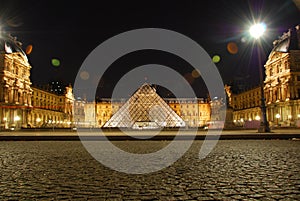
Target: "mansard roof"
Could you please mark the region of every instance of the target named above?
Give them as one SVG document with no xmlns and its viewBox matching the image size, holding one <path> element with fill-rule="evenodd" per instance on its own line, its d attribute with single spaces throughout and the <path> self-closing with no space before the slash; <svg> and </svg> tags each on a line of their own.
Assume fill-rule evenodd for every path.
<svg viewBox="0 0 300 201">
<path fill-rule="evenodd" d="M 26 59 L 27 57 L 24 51 L 23 51 L 21 46 L 22 46 L 21 42 L 17 41 L 17 38 L 15 37 L 10 36 L 12 35 L 5 33 L 7 32 L 0 32 L 0 53 L 4 53 L 8 54 L 18 52 L 22 54 Z"/>
<path fill-rule="evenodd" d="M 276 40 L 273 42 L 273 46 L 274 46 L 270 54 L 270 55 L 275 52 L 282 52 L 286 53 L 290 51 L 291 50 L 300 50 L 300 25 L 298 25 L 294 27 L 296 28 L 291 28 Z"/>
</svg>

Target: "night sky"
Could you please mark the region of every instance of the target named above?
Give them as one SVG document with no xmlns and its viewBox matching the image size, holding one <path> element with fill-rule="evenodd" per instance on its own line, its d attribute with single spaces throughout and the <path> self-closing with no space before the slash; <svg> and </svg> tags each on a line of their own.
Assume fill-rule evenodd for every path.
<svg viewBox="0 0 300 201">
<path fill-rule="evenodd" d="M 139 28 L 160 28 L 169 29 L 184 34 L 200 44 L 206 50 L 210 56 L 218 55 L 222 58 L 216 65 L 220 72 L 225 84 L 232 84 L 243 80 L 249 87 L 259 85 L 259 75 L 257 54 L 253 50 L 253 40 L 246 34 L 253 19 L 260 19 L 267 24 L 267 32 L 262 41 L 264 51 L 263 62 L 264 64 L 272 48 L 272 42 L 284 32 L 300 23 L 300 11 L 292 0 L 245 0 L 185 1 L 85 1 L 62 1 L 50 0 L 4 1 L 0 0 L 0 26 L 21 41 L 24 49 L 29 45 L 33 46 L 32 52 L 28 55 L 29 61 L 32 66 L 31 79 L 34 84 L 44 84 L 54 80 L 61 80 L 65 83 L 73 84 L 78 70 L 85 59 L 93 49 L 109 38 L 126 31 Z M 185 61 L 173 55 L 158 51 L 138 51 L 125 56 L 116 61 L 105 74 L 100 85 L 105 92 L 103 96 L 109 96 L 116 82 L 129 70 L 137 66 L 152 63 L 157 63 L 172 67 L 187 78 L 192 69 Z M 202 85 L 202 79 L 198 78 L 190 81 L 199 97 L 205 96 Z M 238 52 L 234 55 L 226 49 L 228 42 L 234 42 L 238 48 Z M 50 63 L 53 58 L 60 59 L 60 64 L 57 68 Z"/>
</svg>

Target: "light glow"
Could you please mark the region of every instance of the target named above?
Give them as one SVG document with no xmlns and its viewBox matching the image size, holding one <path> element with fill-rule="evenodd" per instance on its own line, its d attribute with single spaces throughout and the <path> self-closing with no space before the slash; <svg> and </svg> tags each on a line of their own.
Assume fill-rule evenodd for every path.
<svg viewBox="0 0 300 201">
<path fill-rule="evenodd" d="M 251 26 L 249 31 L 251 36 L 255 38 L 256 39 L 260 38 L 264 33 L 266 30 L 266 25 L 263 23 L 259 23 L 255 24 Z"/>
<path fill-rule="evenodd" d="M 19 121 L 20 119 L 20 117 L 19 116 L 15 116 L 14 119 L 14 121 Z"/>
</svg>

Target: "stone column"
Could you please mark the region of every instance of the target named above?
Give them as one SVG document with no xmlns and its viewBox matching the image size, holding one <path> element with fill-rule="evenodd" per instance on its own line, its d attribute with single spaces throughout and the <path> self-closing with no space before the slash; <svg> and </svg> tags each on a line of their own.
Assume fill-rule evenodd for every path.
<svg viewBox="0 0 300 201">
<path fill-rule="evenodd" d="M 21 116 L 22 120 L 22 127 L 25 127 L 26 129 L 27 125 L 27 115 L 28 117 L 27 113 L 27 109 L 22 109 L 21 112 L 22 116 L 21 114 L 22 118 Z"/>
</svg>

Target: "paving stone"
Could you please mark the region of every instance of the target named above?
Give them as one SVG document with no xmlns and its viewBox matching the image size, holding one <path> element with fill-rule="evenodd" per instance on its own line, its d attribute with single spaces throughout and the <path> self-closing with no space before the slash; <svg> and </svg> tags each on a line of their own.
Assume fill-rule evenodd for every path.
<svg viewBox="0 0 300 201">
<path fill-rule="evenodd" d="M 85 149 L 80 142 L 72 141 L 36 141 L 0 142 L 0 165 L 1 171 L 0 192 L 0 200 L 109 200 L 113 201 L 124 200 L 200 200 L 263 200 L 267 201 L 280 200 L 300 200 L 300 168 L 299 163 L 300 141 L 282 140 L 225 140 L 219 142 L 210 154 L 203 160 L 198 159 L 199 149 L 204 141 L 195 141 L 189 151 L 181 158 L 169 167 L 157 172 L 141 175 L 134 175 L 118 172 L 103 165 L 94 159 Z M 115 144 L 137 153 L 149 153 L 165 146 L 166 142 L 154 141 L 116 141 Z"/>
<path fill-rule="evenodd" d="M 247 196 L 251 198 L 255 198 L 259 199 L 263 197 L 265 197 L 265 195 L 261 194 L 251 194 L 253 195 L 249 195 Z"/>
<path fill-rule="evenodd" d="M 239 195 L 232 195 L 231 198 L 235 199 L 240 200 L 245 198 L 245 196 Z"/>
<path fill-rule="evenodd" d="M 272 196 L 270 197 L 278 200 L 279 199 L 283 199 L 285 197 L 282 195 L 276 194 L 272 194 L 274 195 L 270 195 Z"/>
<path fill-rule="evenodd" d="M 207 201 L 216 200 L 212 197 L 207 197 L 203 196 L 205 197 L 199 197 L 198 200 L 201 201 Z"/>
</svg>

